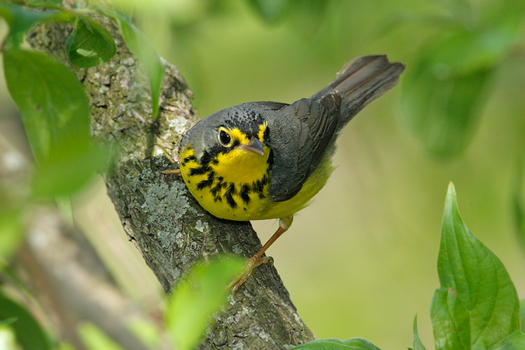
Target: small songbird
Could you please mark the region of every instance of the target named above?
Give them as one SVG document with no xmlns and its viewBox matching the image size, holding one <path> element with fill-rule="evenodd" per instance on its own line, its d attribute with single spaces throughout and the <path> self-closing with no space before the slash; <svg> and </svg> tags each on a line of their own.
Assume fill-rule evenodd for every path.
<svg viewBox="0 0 525 350">
<path fill-rule="evenodd" d="M 180 172 L 189 190 L 203 208 L 216 217 L 229 220 L 242 221 L 279 219 L 279 228 L 258 253 L 248 260 L 246 270 L 231 285 L 236 289 L 245 281 L 254 267 L 268 261 L 264 253 L 273 242 L 290 227 L 294 214 L 308 205 L 309 200 L 323 188 L 334 169 L 331 159 L 336 149 L 335 141 L 347 123 L 365 106 L 395 86 L 405 67 L 400 63 L 390 63 L 386 56 L 377 55 L 357 58 L 345 65 L 330 84 L 311 97 L 298 100 L 291 104 L 272 102 L 249 102 L 219 111 L 198 122 L 183 137 L 179 147 L 179 158 Z"/>
</svg>

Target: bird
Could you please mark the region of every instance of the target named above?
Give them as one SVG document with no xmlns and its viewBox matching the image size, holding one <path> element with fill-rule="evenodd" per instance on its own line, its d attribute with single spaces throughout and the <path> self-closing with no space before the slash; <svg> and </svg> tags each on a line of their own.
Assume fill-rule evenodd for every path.
<svg viewBox="0 0 525 350">
<path fill-rule="evenodd" d="M 397 84 L 405 66 L 398 62 L 390 63 L 386 55 L 361 56 L 345 64 L 333 81 L 310 98 L 303 98 L 291 104 L 267 101 L 244 103 L 218 111 L 199 121 L 184 134 L 178 148 L 179 170 L 164 172 L 180 174 L 190 192 L 203 208 L 217 218 L 238 221 L 279 219 L 279 227 L 267 242 L 252 258 L 248 259 L 244 271 L 227 286 L 236 291 L 251 274 L 254 268 L 271 260 L 263 253 L 291 226 L 294 214 L 307 206 L 312 198 L 324 187 L 335 168 L 332 164 L 332 157 L 336 150 L 336 140 L 347 123 L 368 104 L 391 89 Z"/>
</svg>

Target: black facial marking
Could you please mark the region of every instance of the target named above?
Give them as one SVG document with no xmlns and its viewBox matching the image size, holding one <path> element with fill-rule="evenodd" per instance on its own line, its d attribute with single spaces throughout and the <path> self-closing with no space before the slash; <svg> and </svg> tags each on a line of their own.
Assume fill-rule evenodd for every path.
<svg viewBox="0 0 525 350">
<path fill-rule="evenodd" d="M 197 187 L 200 191 L 201 190 L 207 187 L 211 187 L 213 185 L 215 174 L 212 170 L 208 174 L 208 178 L 205 180 L 200 181 L 197 185 Z"/>
<path fill-rule="evenodd" d="M 258 193 L 262 193 L 264 188 L 263 184 L 261 180 L 257 180 L 252 183 L 252 188 L 254 192 Z"/>
<path fill-rule="evenodd" d="M 190 175 L 202 175 L 212 171 L 210 167 L 209 166 L 210 161 L 213 159 L 211 155 L 206 151 L 204 151 L 199 163 L 200 163 L 200 167 L 190 169 Z M 193 158 L 197 159 L 198 158 L 194 157 Z"/>
<path fill-rule="evenodd" d="M 210 162 L 214 158 L 208 151 L 204 151 L 202 156 L 200 159 L 200 165 L 203 167 L 208 168 L 208 166 Z"/>
<path fill-rule="evenodd" d="M 226 188 L 227 186 L 227 184 L 223 182 L 221 181 L 223 180 L 218 180 L 220 181 L 210 190 L 211 194 L 215 197 L 220 197 L 220 192 L 222 188 Z M 220 179 L 220 177 L 218 178 Z"/>
<path fill-rule="evenodd" d="M 235 184 L 231 182 L 225 194 L 226 200 L 227 202 L 230 206 L 233 209 L 237 208 L 238 205 L 237 204 L 233 197 L 234 194 L 236 194 Z"/>
<path fill-rule="evenodd" d="M 245 204 L 247 205 L 249 204 L 251 199 L 249 195 L 249 194 L 251 190 L 249 185 L 245 184 L 241 187 L 240 195 Z"/>
<path fill-rule="evenodd" d="M 197 160 L 195 156 L 191 156 L 184 158 L 182 162 L 183 165 L 191 161 L 195 161 Z"/>
<path fill-rule="evenodd" d="M 191 176 L 196 175 L 201 175 L 205 174 L 210 170 L 208 169 L 210 168 L 201 166 L 202 167 L 192 168 L 190 170 L 190 174 Z"/>
<path fill-rule="evenodd" d="M 266 127 L 266 128 L 263 134 L 263 140 L 265 141 L 269 141 L 270 137 L 270 131 L 269 127 Z"/>
</svg>

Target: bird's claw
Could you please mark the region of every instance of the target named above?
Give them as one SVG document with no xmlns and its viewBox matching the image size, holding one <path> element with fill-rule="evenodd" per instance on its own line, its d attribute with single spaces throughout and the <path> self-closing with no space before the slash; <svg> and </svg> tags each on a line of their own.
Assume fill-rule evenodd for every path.
<svg viewBox="0 0 525 350">
<path fill-rule="evenodd" d="M 265 256 L 259 257 L 254 256 L 246 261 L 246 265 L 243 272 L 237 276 L 234 280 L 231 281 L 227 287 L 227 289 L 231 289 L 234 294 L 240 287 L 250 276 L 254 268 L 263 264 L 269 262 L 273 263 L 273 258 Z"/>
</svg>

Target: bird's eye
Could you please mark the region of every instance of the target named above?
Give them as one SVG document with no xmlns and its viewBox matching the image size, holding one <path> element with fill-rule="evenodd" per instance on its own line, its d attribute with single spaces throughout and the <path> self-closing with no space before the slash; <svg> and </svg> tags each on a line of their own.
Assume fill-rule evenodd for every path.
<svg viewBox="0 0 525 350">
<path fill-rule="evenodd" d="M 231 136 L 224 130 L 220 130 L 219 135 L 219 140 L 222 145 L 227 147 L 228 146 L 230 145 L 231 141 Z"/>
</svg>

